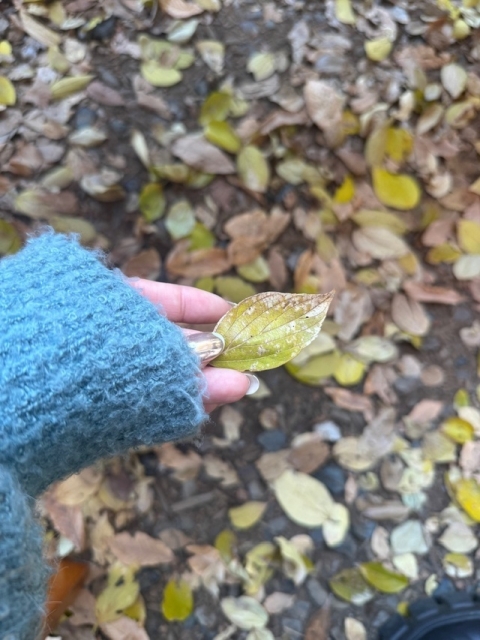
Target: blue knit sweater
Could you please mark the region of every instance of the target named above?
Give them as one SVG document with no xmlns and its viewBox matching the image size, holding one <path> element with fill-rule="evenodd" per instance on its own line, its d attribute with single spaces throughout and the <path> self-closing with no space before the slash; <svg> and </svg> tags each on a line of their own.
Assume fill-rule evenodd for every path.
<svg viewBox="0 0 480 640">
<path fill-rule="evenodd" d="M 100 458 L 113 455 L 142 444 L 154 444 L 191 435 L 204 419 L 198 363 L 178 328 L 165 319 L 153 305 L 127 284 L 120 273 L 107 269 L 102 254 L 84 249 L 75 240 L 48 230 L 30 241 L 20 253 L 0 260 L 0 640 L 34 640 L 40 624 L 48 572 L 42 560 L 42 533 L 32 514 L 35 499 L 49 484 L 76 472 Z"/>
</svg>

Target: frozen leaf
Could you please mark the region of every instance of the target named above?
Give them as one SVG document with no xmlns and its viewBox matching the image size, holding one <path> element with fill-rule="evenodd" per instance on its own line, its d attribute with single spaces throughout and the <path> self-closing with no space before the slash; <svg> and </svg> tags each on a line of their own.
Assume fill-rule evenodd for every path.
<svg viewBox="0 0 480 640">
<path fill-rule="evenodd" d="M 480 485 L 474 477 L 469 479 L 460 479 L 455 486 L 455 496 L 457 501 L 464 511 L 476 522 L 480 522 Z"/>
<path fill-rule="evenodd" d="M 207 66 L 217 74 L 221 74 L 223 70 L 225 51 L 225 47 L 221 42 L 213 40 L 198 41 L 196 45 L 201 57 Z"/>
<path fill-rule="evenodd" d="M 303 526 L 313 528 L 323 525 L 328 518 L 334 504 L 329 492 L 323 484 L 309 475 L 287 470 L 275 481 L 274 488 L 275 495 L 282 508 L 292 521 Z"/>
<path fill-rule="evenodd" d="M 107 586 L 99 595 L 96 602 L 96 612 L 97 622 L 101 624 L 109 622 L 118 618 L 124 610 L 135 602 L 138 596 L 140 588 L 134 577 L 135 571 L 134 567 L 127 568 L 120 564 L 115 564 L 110 568 L 108 576 Z"/>
<path fill-rule="evenodd" d="M 370 41 L 366 41 L 364 45 L 366 54 L 369 59 L 375 62 L 380 62 L 384 60 L 389 56 L 392 49 L 392 43 L 389 39 L 385 37 L 381 37 Z"/>
<path fill-rule="evenodd" d="M 166 204 L 162 186 L 157 183 L 151 183 L 144 186 L 141 191 L 139 197 L 139 208 L 143 216 L 147 222 L 154 222 L 163 216 Z"/>
<path fill-rule="evenodd" d="M 204 10 L 195 2 L 180 0 L 160 0 L 160 4 L 163 11 L 172 18 L 181 19 L 189 18 L 195 15 L 201 14 Z"/>
<path fill-rule="evenodd" d="M 155 87 L 167 88 L 178 84 L 182 79 L 182 74 L 178 69 L 161 66 L 159 62 L 155 60 L 148 60 L 140 65 L 140 71 L 144 79 L 151 85 Z"/>
<path fill-rule="evenodd" d="M 293 358 L 319 334 L 333 294 L 285 294 L 273 292 L 266 292 L 248 298 L 229 311 L 217 324 L 214 330 L 224 337 L 226 344 L 224 352 L 211 363 L 215 366 L 233 368 L 240 371 L 248 370 L 259 371 L 276 367 Z"/>
<path fill-rule="evenodd" d="M 255 295 L 255 290 L 253 286 L 240 278 L 233 276 L 220 276 L 215 279 L 215 286 L 216 292 L 227 300 L 234 303 L 238 303 L 247 298 Z"/>
<path fill-rule="evenodd" d="M 248 630 L 265 627 L 268 622 L 269 617 L 266 611 L 258 601 L 251 597 L 246 596 L 242 596 L 238 598 L 228 597 L 221 600 L 221 607 L 224 614 L 231 622 L 241 629 Z"/>
<path fill-rule="evenodd" d="M 452 63 L 442 67 L 441 72 L 441 80 L 445 89 L 453 99 L 459 98 L 466 88 L 468 79 L 466 71 L 459 65 Z"/>
<path fill-rule="evenodd" d="M 190 204 L 187 200 L 181 200 L 170 208 L 165 220 L 165 226 L 173 239 L 177 240 L 189 235 L 192 232 L 195 225 L 195 218 L 193 210 Z"/>
<path fill-rule="evenodd" d="M 455 263 L 453 267 L 453 273 L 458 280 L 467 280 L 480 277 L 480 255 L 462 255 Z"/>
<path fill-rule="evenodd" d="M 95 75 L 86 75 L 84 76 L 77 76 L 64 78 L 53 83 L 51 87 L 51 97 L 55 100 L 61 100 L 81 91 L 87 87 L 90 82 L 94 79 Z"/>
<path fill-rule="evenodd" d="M 367 634 L 366 630 L 364 626 L 360 621 L 355 619 L 356 618 L 347 617 L 344 624 L 345 628 L 345 634 L 346 640 L 367 640 Z"/>
<path fill-rule="evenodd" d="M 186 164 L 200 171 L 217 175 L 230 174 L 235 172 L 235 168 L 230 158 L 219 149 L 204 138 L 202 134 L 190 134 L 175 141 L 171 149 L 173 154 L 179 158 Z"/>
<path fill-rule="evenodd" d="M 274 54 L 267 52 L 263 52 L 259 53 L 256 53 L 248 60 L 247 69 L 254 77 L 257 82 L 269 78 L 276 70 L 276 63 Z"/>
<path fill-rule="evenodd" d="M 206 139 L 213 144 L 231 153 L 237 153 L 241 147 L 241 139 L 238 137 L 229 123 L 222 121 L 211 121 L 206 127 L 204 133 Z"/>
<path fill-rule="evenodd" d="M 0 111 L 4 107 L 9 106 L 13 106 L 16 102 L 16 94 L 14 86 L 8 78 L 0 75 Z"/>
<path fill-rule="evenodd" d="M 266 191 L 270 178 L 270 169 L 268 163 L 260 150 L 256 147 L 250 145 L 243 148 L 237 158 L 237 166 L 239 175 L 244 185 L 249 189 L 262 193 Z"/>
<path fill-rule="evenodd" d="M 358 568 L 345 569 L 332 577 L 329 582 L 330 587 L 335 594 L 342 599 L 355 605 L 360 606 L 368 602 L 374 597 L 374 593 L 362 575 Z"/>
<path fill-rule="evenodd" d="M 392 319 L 399 328 L 409 334 L 416 336 L 422 336 L 427 334 L 431 326 L 431 322 L 424 309 L 421 304 L 401 294 L 395 294 L 392 304 Z"/>
<path fill-rule="evenodd" d="M 474 429 L 472 425 L 464 419 L 457 417 L 451 417 L 444 421 L 441 426 L 443 433 L 456 443 L 463 444 L 474 439 Z"/>
<path fill-rule="evenodd" d="M 389 229 L 384 227 L 366 226 L 354 231 L 352 237 L 353 243 L 358 251 L 365 252 L 372 256 L 374 259 L 382 260 L 401 257 L 407 254 L 410 250 L 405 241 Z"/>
<path fill-rule="evenodd" d="M 128 566 L 154 566 L 160 564 L 173 562 L 174 558 L 174 554 L 161 540 L 157 540 L 140 531 L 136 531 L 133 537 L 128 533 L 124 532 L 116 535 L 110 542 L 110 548 L 114 555 L 124 564 Z"/>
<path fill-rule="evenodd" d="M 479 544 L 476 536 L 472 530 L 463 522 L 452 522 L 437 541 L 449 551 L 456 553 L 469 553 L 475 550 Z"/>
<path fill-rule="evenodd" d="M 384 593 L 397 593 L 403 590 L 408 586 L 409 582 L 408 578 L 402 574 L 391 571 L 378 562 L 368 562 L 359 565 L 360 572 L 367 582 L 376 589 Z"/>
<path fill-rule="evenodd" d="M 256 524 L 262 517 L 267 505 L 263 502 L 251 501 L 237 507 L 229 509 L 229 517 L 233 526 L 238 529 L 248 529 Z"/>
<path fill-rule="evenodd" d="M 480 254 L 480 223 L 472 220 L 464 219 L 460 219 L 457 224 L 458 241 L 462 250 L 469 254 Z"/>
<path fill-rule="evenodd" d="M 348 509 L 343 504 L 335 503 L 329 512 L 328 518 L 323 525 L 323 535 L 327 546 L 332 547 L 339 546 L 344 540 L 348 532 L 350 524 L 350 518 Z"/>
<path fill-rule="evenodd" d="M 167 621 L 182 621 L 187 619 L 191 614 L 193 610 L 193 595 L 190 585 L 185 580 L 172 578 L 167 583 L 164 590 L 161 608 L 162 613 Z"/>
<path fill-rule="evenodd" d="M 401 210 L 407 210 L 415 208 L 420 203 L 421 192 L 416 180 L 410 176 L 403 174 L 394 174 L 380 167 L 376 166 L 372 170 L 373 187 L 376 195 L 382 204 Z"/>
<path fill-rule="evenodd" d="M 353 12 L 351 4 L 351 0 L 335 0 L 335 15 L 338 21 L 344 24 L 351 25 L 355 24 L 355 16 Z"/>
</svg>

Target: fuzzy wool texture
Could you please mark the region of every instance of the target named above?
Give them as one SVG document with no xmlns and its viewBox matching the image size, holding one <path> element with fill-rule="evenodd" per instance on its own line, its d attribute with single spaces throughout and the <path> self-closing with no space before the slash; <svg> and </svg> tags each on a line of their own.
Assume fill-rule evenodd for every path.
<svg viewBox="0 0 480 640">
<path fill-rule="evenodd" d="M 75 237 L 62 236 L 49 229 L 31 239 L 20 253 L 0 261 L 0 640 L 33 640 L 32 630 L 38 622 L 38 613 L 45 596 L 45 570 L 40 562 L 41 550 L 40 535 L 30 511 L 32 500 L 54 482 L 75 473 L 99 459 L 115 455 L 141 445 L 152 445 L 193 435 L 206 417 L 202 402 L 203 390 L 198 362 L 179 329 L 159 313 L 158 309 L 128 284 L 121 273 L 107 269 L 103 254 L 82 248 Z"/>
</svg>

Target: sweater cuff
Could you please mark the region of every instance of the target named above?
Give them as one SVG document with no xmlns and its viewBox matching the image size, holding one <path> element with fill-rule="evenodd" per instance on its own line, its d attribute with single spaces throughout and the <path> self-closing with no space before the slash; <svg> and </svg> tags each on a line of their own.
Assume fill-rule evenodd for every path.
<svg viewBox="0 0 480 640">
<path fill-rule="evenodd" d="M 157 444 L 193 434 L 205 417 L 202 401 L 202 378 L 197 359 L 189 347 L 180 329 L 165 319 L 151 303 L 125 282 L 121 274 L 108 270 L 101 253 L 83 249 L 75 238 L 48 232 L 30 239 L 23 251 L 0 261 L 0 455 L 0 463 L 12 468 L 26 492 L 35 497 L 51 483 L 76 472 L 100 458 L 121 453 L 132 447 Z"/>
</svg>

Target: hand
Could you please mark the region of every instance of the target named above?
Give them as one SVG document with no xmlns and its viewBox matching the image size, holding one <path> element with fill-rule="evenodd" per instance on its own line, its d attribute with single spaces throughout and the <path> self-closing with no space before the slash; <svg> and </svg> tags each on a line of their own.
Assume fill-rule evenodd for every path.
<svg viewBox="0 0 480 640">
<path fill-rule="evenodd" d="M 206 324 L 215 323 L 227 312 L 231 309 L 231 305 L 219 296 L 191 287 L 155 282 L 138 278 L 131 278 L 128 282 L 155 305 L 161 305 L 167 318 L 174 323 Z M 258 381 L 256 377 L 229 369 L 223 369 L 206 366 L 202 371 L 207 384 L 207 391 L 204 398 L 205 411 L 210 412 L 220 405 L 234 402 L 241 399 L 247 392 L 252 393 L 258 388 Z M 194 332 L 188 330 L 184 330 L 187 335 Z"/>
</svg>

